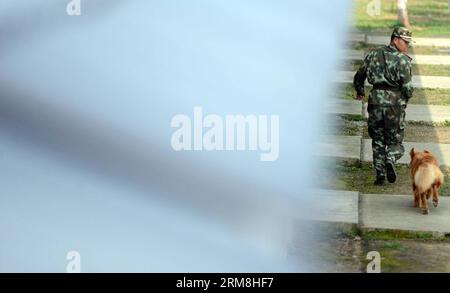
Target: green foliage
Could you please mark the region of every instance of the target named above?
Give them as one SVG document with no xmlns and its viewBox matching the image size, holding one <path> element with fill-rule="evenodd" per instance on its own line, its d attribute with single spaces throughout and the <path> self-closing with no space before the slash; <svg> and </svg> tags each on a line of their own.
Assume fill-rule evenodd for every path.
<svg viewBox="0 0 450 293">
<path fill-rule="evenodd" d="M 435 236 L 430 232 L 416 232 L 400 230 L 376 230 L 372 231 L 368 231 L 363 233 L 363 240 L 380 240 L 389 241 L 406 239 L 423 240 L 435 240 L 440 238 Z M 389 242 L 385 243 L 384 248 L 397 249 L 401 246 L 397 243 L 399 242 Z"/>
<path fill-rule="evenodd" d="M 434 37 L 448 37 L 450 34 L 450 13 L 447 0 L 408 0 L 408 11 L 411 28 L 413 32 L 413 36 Z M 366 12 L 366 7 L 372 0 L 355 0 L 355 25 L 357 29 L 369 32 L 376 32 L 382 34 L 390 34 L 395 26 L 399 25 L 397 13 L 396 1 L 390 0 L 381 0 L 381 12 L 379 16 L 369 16 Z"/>
</svg>

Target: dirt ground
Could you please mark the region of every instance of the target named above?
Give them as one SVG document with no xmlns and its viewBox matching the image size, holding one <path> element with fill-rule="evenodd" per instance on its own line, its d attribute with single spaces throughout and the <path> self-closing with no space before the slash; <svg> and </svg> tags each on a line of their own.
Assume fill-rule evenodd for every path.
<svg viewBox="0 0 450 293">
<path fill-rule="evenodd" d="M 382 272 L 402 273 L 415 272 L 413 273 L 434 272 L 450 272 L 450 243 L 441 241 L 427 241 L 407 240 L 385 241 L 376 240 L 365 243 L 364 251 L 379 251 L 381 256 L 381 268 Z"/>
<path fill-rule="evenodd" d="M 314 252 L 309 255 L 311 256 L 306 258 L 308 262 L 315 265 L 314 268 L 315 272 L 340 273 L 366 273 L 369 260 L 365 259 L 370 251 L 377 251 L 381 257 L 381 273 L 387 273 L 430 272 L 450 272 L 450 240 L 447 238 L 436 239 L 430 236 L 420 237 L 421 234 L 413 234 L 409 235 L 403 232 L 399 234 L 387 231 L 379 231 L 375 234 L 361 232 L 351 228 L 342 229 L 338 228 L 333 225 L 324 229 L 323 223 L 316 226 L 325 233 L 321 237 L 317 237 L 312 245 Z M 305 260 L 304 255 L 301 250 L 301 246 L 296 246 L 294 242 L 288 255 L 293 260 Z M 304 258 L 299 258 L 300 254 Z"/>
</svg>

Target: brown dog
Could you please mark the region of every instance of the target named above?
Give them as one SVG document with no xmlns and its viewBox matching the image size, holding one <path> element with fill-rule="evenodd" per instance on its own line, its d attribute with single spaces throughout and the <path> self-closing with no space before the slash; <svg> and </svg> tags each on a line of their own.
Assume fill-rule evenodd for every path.
<svg viewBox="0 0 450 293">
<path fill-rule="evenodd" d="M 414 207 L 420 207 L 423 214 L 428 214 L 429 211 L 428 206 L 428 200 L 432 194 L 433 200 L 433 204 L 436 208 L 439 203 L 439 189 L 444 182 L 444 178 L 443 174 L 439 168 L 439 164 L 435 156 L 430 152 L 426 150 L 423 152 L 416 152 L 413 147 L 410 152 L 411 159 L 410 168 L 412 183 L 414 194 Z"/>
</svg>

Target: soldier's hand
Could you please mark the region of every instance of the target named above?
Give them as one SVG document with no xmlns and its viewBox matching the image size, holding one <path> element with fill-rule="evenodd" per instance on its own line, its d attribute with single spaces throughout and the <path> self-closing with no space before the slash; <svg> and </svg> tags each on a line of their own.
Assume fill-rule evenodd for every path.
<svg viewBox="0 0 450 293">
<path fill-rule="evenodd" d="M 356 95 L 355 99 L 361 101 L 364 99 L 364 95 Z"/>
</svg>

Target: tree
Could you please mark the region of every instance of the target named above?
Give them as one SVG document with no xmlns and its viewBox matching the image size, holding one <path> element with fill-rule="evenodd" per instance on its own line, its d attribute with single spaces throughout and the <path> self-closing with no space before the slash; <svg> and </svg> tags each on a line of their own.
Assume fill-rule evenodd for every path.
<svg viewBox="0 0 450 293">
<path fill-rule="evenodd" d="M 397 0 L 398 14 L 398 18 L 400 23 L 404 26 L 409 28 L 410 26 L 407 9 L 407 1 L 409 0 Z"/>
</svg>

